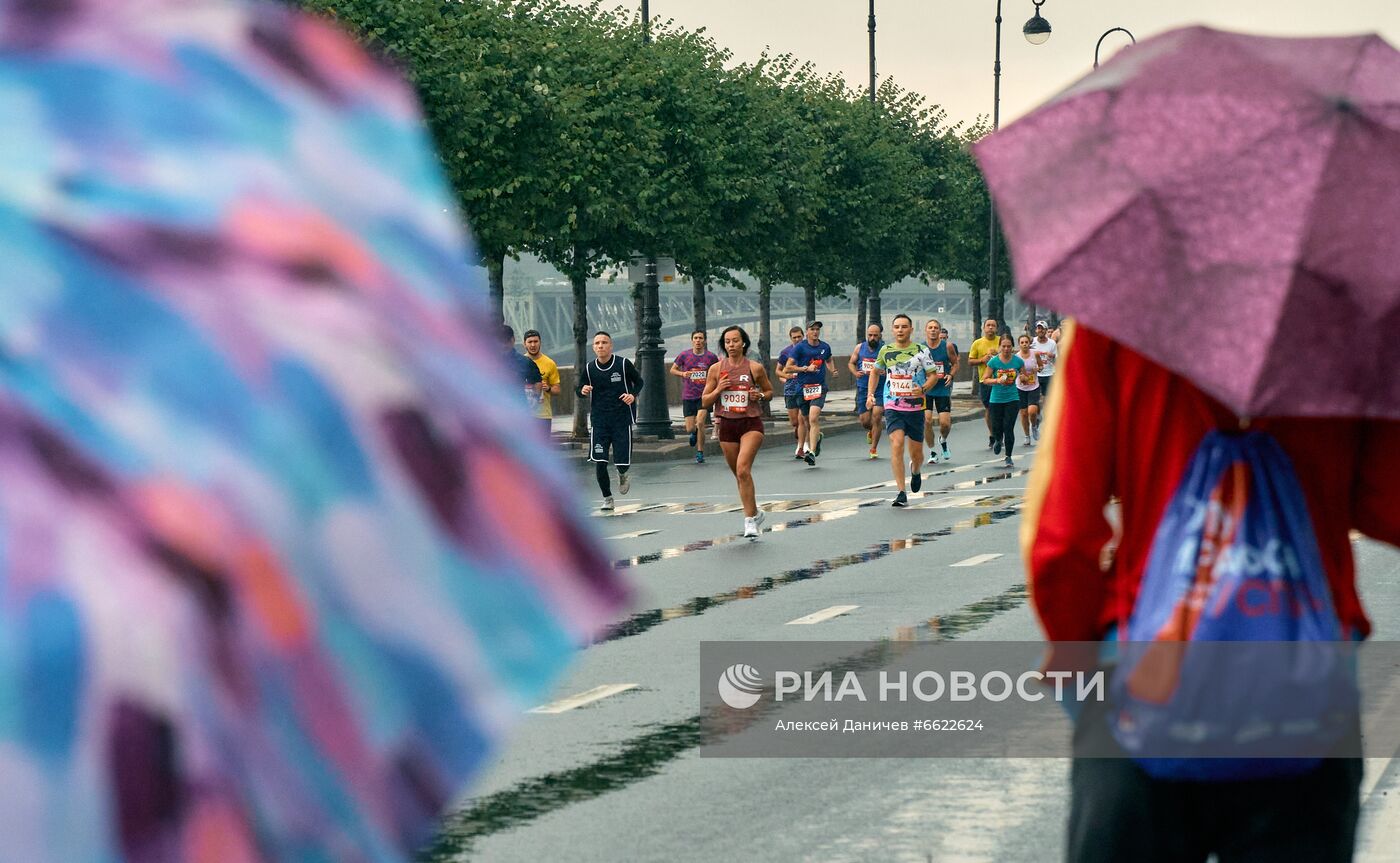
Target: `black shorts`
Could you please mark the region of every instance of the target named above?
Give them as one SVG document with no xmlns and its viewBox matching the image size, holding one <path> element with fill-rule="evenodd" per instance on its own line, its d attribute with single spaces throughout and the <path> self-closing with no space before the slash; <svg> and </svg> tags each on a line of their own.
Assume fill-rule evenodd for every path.
<svg viewBox="0 0 1400 863">
<path fill-rule="evenodd" d="M 937 413 L 951 413 L 951 395 L 932 395 L 928 397 L 931 404 L 926 407 L 926 411 Z"/>
<path fill-rule="evenodd" d="M 872 411 L 872 408 L 866 407 L 866 401 L 868 396 L 868 392 L 864 390 L 856 390 L 854 412 L 859 415 Z M 875 407 L 881 407 L 878 398 Z"/>
<path fill-rule="evenodd" d="M 904 433 L 909 440 L 922 443 L 924 439 L 924 411 L 920 410 L 909 411 L 899 410 L 885 410 L 884 414 L 886 431 L 887 435 L 898 431 Z"/>
<path fill-rule="evenodd" d="M 721 443 L 739 443 L 744 435 L 750 432 L 765 433 L 762 417 L 742 417 L 734 418 L 721 416 L 716 418 L 718 430 L 718 438 Z"/>
<path fill-rule="evenodd" d="M 990 410 L 991 406 L 991 397 L 994 386 L 983 383 L 980 386 L 981 400 L 985 408 Z"/>
<path fill-rule="evenodd" d="M 683 417 L 695 416 L 700 411 L 705 409 L 702 405 L 702 399 L 682 399 Z"/>
<path fill-rule="evenodd" d="M 632 436 L 632 423 L 629 416 L 594 418 L 590 428 L 590 462 L 611 462 L 618 466 L 630 466 L 630 460 Z"/>
<path fill-rule="evenodd" d="M 798 398 L 800 401 L 800 410 L 804 415 L 809 414 L 812 406 L 819 408 L 824 408 L 829 389 L 826 385 L 822 385 L 821 395 L 817 398 L 808 400 L 803 392 L 799 388 Z"/>
<path fill-rule="evenodd" d="M 784 401 L 786 409 L 791 410 L 800 410 L 802 406 L 802 396 L 800 392 L 794 393 L 784 393 Z"/>
<path fill-rule="evenodd" d="M 1027 391 L 1018 389 L 1019 406 L 1022 411 L 1031 406 L 1039 406 L 1041 399 L 1041 391 L 1038 389 Z"/>
<path fill-rule="evenodd" d="M 1043 376 L 1038 376 L 1038 380 L 1039 386 L 1044 398 L 1048 399 L 1051 382 L 1053 375 L 1047 375 Z"/>
</svg>

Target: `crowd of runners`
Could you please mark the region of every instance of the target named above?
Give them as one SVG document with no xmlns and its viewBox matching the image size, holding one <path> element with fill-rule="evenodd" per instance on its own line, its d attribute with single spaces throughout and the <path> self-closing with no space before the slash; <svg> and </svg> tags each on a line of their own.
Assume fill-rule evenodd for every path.
<svg viewBox="0 0 1400 863">
<path fill-rule="evenodd" d="M 984 408 L 989 450 L 1011 469 L 1020 428 L 1022 449 L 1035 446 L 1058 355 L 1058 335 L 1043 319 L 1017 338 L 998 331 L 996 322 L 989 318 L 964 357 L 939 319 L 925 321 L 916 340 L 916 322 L 904 313 L 891 319 L 888 337 L 880 323 L 871 323 L 845 364 L 855 383 L 854 411 L 865 433 L 868 460 L 879 460 L 881 442 L 885 440 L 896 492 L 892 506 L 907 507 L 909 494 L 921 491 L 923 466 L 955 461 L 949 442 L 954 381 L 965 361 Z M 741 326 L 730 326 L 719 335 L 722 357 L 709 350 L 705 331 L 692 332 L 690 348 L 675 356 L 668 373 L 681 379 L 681 401 L 686 433 L 696 463 L 702 465 L 711 422 L 725 461 L 735 478 L 744 515 L 744 536 L 758 536 L 764 513 L 757 505 L 752 468 L 765 436 L 764 407 L 776 394 L 765 365 L 751 358 L 751 339 Z M 620 494 L 628 494 L 636 400 L 645 384 L 634 362 L 613 353 L 611 335 L 599 330 L 592 339 L 594 358 L 583 366 L 575 382 L 575 395 L 590 398 L 588 450 L 606 512 L 615 509 L 610 468 L 616 470 Z M 831 345 L 822 340 L 823 322 L 811 321 L 805 329 L 794 326 L 773 365 L 794 443 L 793 459 L 815 468 L 822 453 L 822 419 L 838 368 Z M 541 351 L 539 332 L 525 332 L 522 374 L 526 395 L 547 427 L 553 416 L 552 400 L 560 391 L 559 367 Z M 513 353 L 514 333 L 506 326 L 503 341 Z"/>
</svg>

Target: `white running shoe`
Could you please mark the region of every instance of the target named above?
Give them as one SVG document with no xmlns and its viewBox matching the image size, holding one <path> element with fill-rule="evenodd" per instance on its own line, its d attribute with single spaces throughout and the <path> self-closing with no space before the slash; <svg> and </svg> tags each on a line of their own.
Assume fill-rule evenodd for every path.
<svg viewBox="0 0 1400 863">
<path fill-rule="evenodd" d="M 753 520 L 754 520 L 755 526 L 760 526 L 764 523 L 765 519 L 765 512 L 760 508 L 757 512 Z"/>
<path fill-rule="evenodd" d="M 600 506 L 601 511 L 613 511 L 615 508 L 614 498 L 610 496 L 605 498 L 601 507 Z"/>
<path fill-rule="evenodd" d="M 1024 448 L 1029 448 L 1033 446 L 1033 440 L 1031 437 L 1027 437 L 1024 442 L 1023 445 Z"/>
<path fill-rule="evenodd" d="M 619 477 L 619 492 L 625 496 L 630 490 L 631 482 L 630 473 L 621 473 Z"/>
<path fill-rule="evenodd" d="M 933 465 L 938 463 L 938 457 L 937 453 L 931 453 L 927 460 L 927 464 Z"/>
<path fill-rule="evenodd" d="M 744 522 L 744 528 L 743 537 L 755 537 L 759 536 L 759 531 L 756 517 L 745 517 Z"/>
</svg>

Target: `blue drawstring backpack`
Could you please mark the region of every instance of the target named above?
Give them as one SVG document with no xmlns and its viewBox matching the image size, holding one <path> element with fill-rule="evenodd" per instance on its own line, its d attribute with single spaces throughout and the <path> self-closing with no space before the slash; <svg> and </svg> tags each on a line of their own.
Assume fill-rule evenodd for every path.
<svg viewBox="0 0 1400 863">
<path fill-rule="evenodd" d="M 1238 435 L 1211 431 L 1200 444 L 1158 528 L 1131 616 L 1119 630 L 1118 661 L 1111 678 L 1110 730 L 1121 747 L 1151 776 L 1167 779 L 1231 780 L 1293 775 L 1316 767 L 1325 751 L 1354 729 L 1359 698 L 1305 500 L 1289 457 L 1270 434 L 1254 431 Z"/>
</svg>

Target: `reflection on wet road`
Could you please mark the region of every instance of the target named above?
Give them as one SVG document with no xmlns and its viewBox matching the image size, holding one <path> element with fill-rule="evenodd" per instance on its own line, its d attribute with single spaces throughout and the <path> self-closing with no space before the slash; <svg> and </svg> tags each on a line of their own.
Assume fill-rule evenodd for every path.
<svg viewBox="0 0 1400 863">
<path fill-rule="evenodd" d="M 423 863 L 445 863 L 469 852 L 477 839 L 497 832 L 507 830 L 569 805 L 605 795 L 658 773 L 666 764 L 704 744 L 703 716 L 697 715 L 678 722 L 663 724 L 624 743 L 617 752 L 577 768 L 529 779 L 510 788 L 471 802 L 466 810 L 448 822 L 434 847 L 422 859 Z M 923 632 L 929 637 L 950 641 L 971 633 L 1001 614 L 1025 604 L 1028 595 L 1023 584 L 947 614 L 898 631 Z M 813 673 L 877 670 L 898 654 L 899 636 L 889 642 L 877 643 L 859 653 L 814 669 Z M 737 733 L 782 705 L 766 700 L 744 717 L 744 725 L 732 728 Z"/>
<path fill-rule="evenodd" d="M 668 621 L 700 615 L 709 610 L 735 601 L 757 597 L 787 585 L 821 577 L 853 565 L 878 560 L 895 553 L 919 547 L 960 532 L 987 526 L 1017 515 L 1016 509 L 1004 509 L 982 514 L 933 531 L 920 532 L 874 544 L 859 552 L 816 561 L 803 567 L 789 570 L 779 575 L 765 578 L 733 590 L 706 596 L 698 596 L 680 605 L 641 612 L 610 628 L 600 641 L 612 641 L 644 633 Z"/>
</svg>

